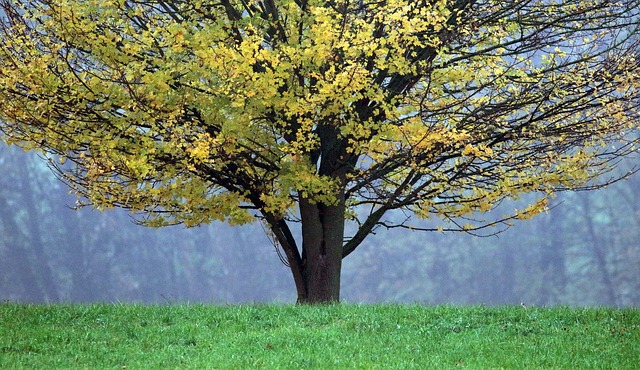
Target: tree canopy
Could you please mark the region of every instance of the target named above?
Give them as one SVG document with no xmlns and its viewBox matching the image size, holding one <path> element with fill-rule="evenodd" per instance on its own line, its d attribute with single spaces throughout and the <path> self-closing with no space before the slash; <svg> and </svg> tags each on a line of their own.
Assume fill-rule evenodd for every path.
<svg viewBox="0 0 640 370">
<path fill-rule="evenodd" d="M 409 223 L 410 216 L 444 220 L 435 230 L 476 230 L 517 218 L 527 218 L 547 208 L 547 198 L 560 190 L 598 187 L 592 180 L 609 170 L 618 158 L 636 150 L 640 77 L 638 65 L 640 1 L 528 0 L 507 1 L 439 0 L 426 1 L 214 0 L 177 1 L 89 0 L 2 0 L 0 60 L 0 128 L 9 142 L 50 154 L 51 167 L 87 202 L 101 208 L 124 207 L 140 213 L 140 221 L 155 227 L 179 222 L 191 226 L 218 220 L 240 225 L 260 218 L 268 225 L 294 275 L 300 301 L 338 300 L 340 260 L 355 250 L 377 226 L 419 228 Z M 542 197 L 528 207 L 492 220 L 481 216 L 502 202 L 527 192 L 538 192 Z M 390 210 L 402 210 L 409 216 L 396 223 L 384 217 Z M 291 224 L 302 223 L 302 242 L 296 240 Z M 354 221 L 355 233 L 344 237 L 344 222 Z"/>
</svg>

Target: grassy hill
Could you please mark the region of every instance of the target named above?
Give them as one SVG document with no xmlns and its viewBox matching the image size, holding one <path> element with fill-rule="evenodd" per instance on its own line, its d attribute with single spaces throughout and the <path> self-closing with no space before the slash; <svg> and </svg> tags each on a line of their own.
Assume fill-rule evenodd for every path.
<svg viewBox="0 0 640 370">
<path fill-rule="evenodd" d="M 117 368 L 138 369 L 161 368 L 269 368 L 298 369 L 307 368 L 414 369 L 462 367 L 481 368 L 638 368 L 640 364 L 640 311 L 636 309 L 591 309 L 502 307 L 498 308 L 441 306 L 436 307 L 385 305 L 280 306 L 276 305 L 236 306 L 175 305 L 166 306 L 112 305 L 21 305 L 6 303 L 0 305 L 0 369 L 36 368 Z"/>
</svg>

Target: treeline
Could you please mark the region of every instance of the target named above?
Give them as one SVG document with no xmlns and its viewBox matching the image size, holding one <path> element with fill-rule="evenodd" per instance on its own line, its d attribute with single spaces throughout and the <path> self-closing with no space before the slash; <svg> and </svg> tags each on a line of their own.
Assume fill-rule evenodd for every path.
<svg viewBox="0 0 640 370">
<path fill-rule="evenodd" d="M 295 291 L 288 269 L 281 264 L 275 249 L 259 224 L 233 228 L 219 223 L 186 230 L 180 227 L 149 229 L 134 224 L 129 214 L 122 210 L 95 211 L 90 209 L 72 210 L 75 198 L 47 169 L 44 161 L 15 148 L 1 145 L 0 153 L 0 300 L 27 302 L 141 302 L 145 303 L 190 302 L 231 303 L 295 301 Z M 344 261 L 343 299 L 352 302 L 418 302 L 428 304 L 501 304 L 638 306 L 640 298 L 640 175 L 604 190 L 588 193 L 563 193 L 554 202 L 554 209 L 531 220 L 518 223 L 510 229 L 495 236 L 483 238 L 460 234 L 424 233 L 401 230 L 381 230 Z"/>
</svg>

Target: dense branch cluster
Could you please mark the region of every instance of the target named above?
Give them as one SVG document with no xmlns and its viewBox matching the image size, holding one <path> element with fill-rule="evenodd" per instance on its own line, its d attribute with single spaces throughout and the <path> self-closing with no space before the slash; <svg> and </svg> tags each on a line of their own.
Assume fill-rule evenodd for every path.
<svg viewBox="0 0 640 370">
<path fill-rule="evenodd" d="M 608 170 L 616 159 L 636 150 L 639 105 L 638 33 L 640 2 L 632 0 L 501 1 L 485 0 L 376 1 L 260 0 L 133 1 L 129 0 L 2 0 L 0 62 L 0 127 L 8 141 L 56 155 L 51 164 L 85 200 L 100 207 L 126 207 L 142 213 L 144 222 L 155 226 L 182 221 L 190 226 L 219 219 L 242 224 L 258 216 L 265 219 L 291 260 L 302 261 L 289 225 L 301 217 L 294 207 L 302 202 L 329 206 L 344 203 L 346 215 L 358 223 L 357 232 L 344 243 L 343 256 L 352 252 L 376 226 L 410 226 L 383 219 L 389 210 L 402 209 L 423 218 L 435 216 L 445 220 L 440 230 L 474 230 L 515 218 L 526 218 L 546 208 L 545 198 L 560 190 L 594 186 L 591 180 Z M 497 220 L 471 219 L 524 192 L 540 192 L 544 198 L 530 207 Z"/>
</svg>

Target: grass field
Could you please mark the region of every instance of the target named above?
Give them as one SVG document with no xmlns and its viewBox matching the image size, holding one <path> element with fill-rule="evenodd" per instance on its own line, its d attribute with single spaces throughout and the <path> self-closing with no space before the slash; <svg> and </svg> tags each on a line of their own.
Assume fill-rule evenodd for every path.
<svg viewBox="0 0 640 370">
<path fill-rule="evenodd" d="M 259 368 L 301 369 L 306 368 L 415 369 L 463 367 L 481 368 L 587 368 L 636 369 L 640 367 L 640 311 L 636 309 L 591 309 L 503 307 L 499 308 L 473 307 L 380 305 L 282 306 L 273 305 L 233 306 L 180 305 L 166 306 L 112 305 L 21 305 L 6 303 L 0 305 L 0 369 L 39 368 L 127 368 L 131 369 L 170 368 L 226 369 Z"/>
</svg>

